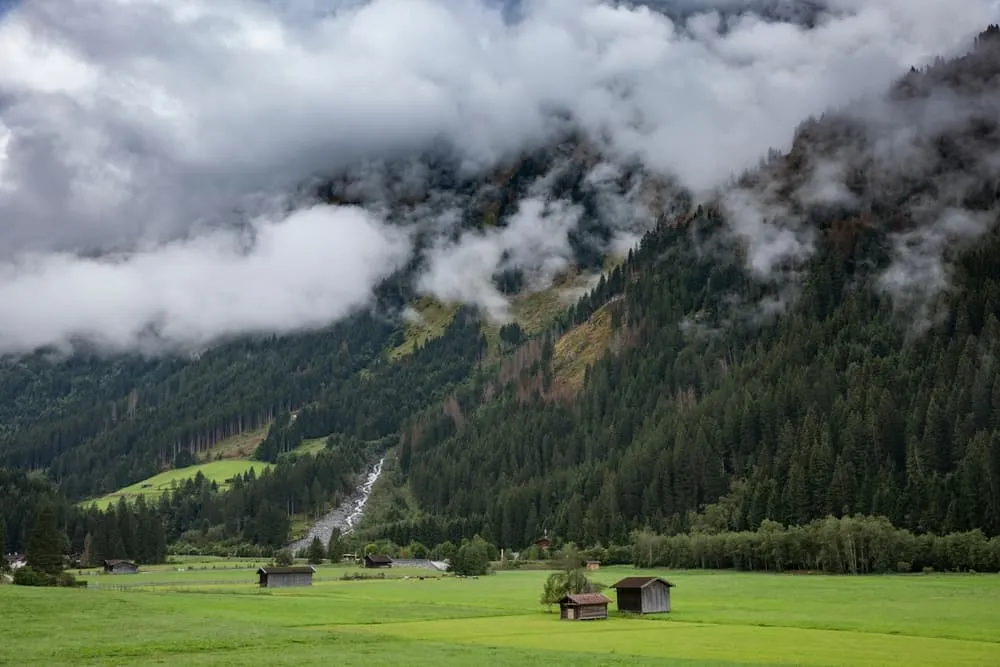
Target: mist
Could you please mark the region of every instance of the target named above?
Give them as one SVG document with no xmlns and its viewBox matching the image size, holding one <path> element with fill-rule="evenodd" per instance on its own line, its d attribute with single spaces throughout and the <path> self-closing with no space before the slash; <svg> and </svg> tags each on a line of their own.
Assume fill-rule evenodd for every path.
<svg viewBox="0 0 1000 667">
<path fill-rule="evenodd" d="M 770 148 L 787 148 L 798 122 L 835 104 L 881 91 L 904 70 L 963 48 L 998 13 L 992 0 L 944 3 L 934 0 L 834 0 L 812 3 L 677 0 L 617 5 L 591 0 L 541 0 L 510 3 L 449 0 L 390 0 L 323 2 L 315 0 L 32 0 L 0 15 L 0 209 L 0 353 L 18 353 L 84 338 L 115 349 L 201 344 L 244 332 L 288 332 L 327 324 L 367 304 L 373 286 L 407 260 L 410 228 L 396 229 L 374 212 L 301 201 L 278 214 L 263 204 L 309 180 L 365 160 L 402 159 L 442 146 L 457 157 L 465 174 L 476 174 L 559 135 L 569 118 L 613 161 L 635 160 L 697 192 L 708 192 L 758 160 Z M 433 294 L 503 310 L 502 297 L 479 288 L 485 269 L 523 262 L 540 285 L 566 261 L 566 238 L 579 217 L 529 200 L 507 230 L 455 239 L 446 215 L 411 221 L 439 233 L 422 287 Z M 810 239 L 795 235 L 776 238 L 792 253 Z M 633 219 L 619 238 L 640 233 Z"/>
</svg>

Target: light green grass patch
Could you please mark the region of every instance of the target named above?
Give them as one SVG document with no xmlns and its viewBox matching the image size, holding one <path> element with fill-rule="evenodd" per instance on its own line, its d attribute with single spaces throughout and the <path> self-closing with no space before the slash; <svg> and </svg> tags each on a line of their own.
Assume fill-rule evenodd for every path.
<svg viewBox="0 0 1000 667">
<path fill-rule="evenodd" d="M 228 488 L 227 480 L 235 476 L 243 474 L 252 469 L 258 474 L 272 465 L 264 462 L 245 460 L 220 460 L 179 469 L 169 470 L 99 498 L 85 501 L 80 504 L 95 504 L 102 509 L 117 502 L 123 497 L 130 502 L 143 495 L 147 501 L 158 499 L 160 495 L 181 482 L 195 477 L 199 472 L 208 479 L 217 483 L 221 489 Z"/>
<path fill-rule="evenodd" d="M 1000 575 L 954 575 L 862 577 L 805 576 L 675 571 L 657 573 L 673 581 L 673 613 L 646 617 L 621 617 L 612 602 L 609 621 L 563 622 L 536 602 L 548 571 L 511 571 L 478 578 L 426 578 L 430 571 L 387 569 L 385 580 L 343 581 L 342 574 L 364 570 L 339 564 L 320 566 L 311 588 L 257 590 L 253 559 L 189 559 L 179 564 L 150 567 L 145 575 L 89 575 L 88 582 L 149 583 L 127 591 L 103 589 L 36 589 L 0 585 L 0 611 L 17 622 L 6 624 L 0 647 L 0 664 L 124 664 L 243 665 L 263 661 L 275 665 L 518 665 L 728 665 L 1000 665 Z M 606 585 L 638 571 L 628 567 L 603 568 L 593 576 Z"/>
</svg>

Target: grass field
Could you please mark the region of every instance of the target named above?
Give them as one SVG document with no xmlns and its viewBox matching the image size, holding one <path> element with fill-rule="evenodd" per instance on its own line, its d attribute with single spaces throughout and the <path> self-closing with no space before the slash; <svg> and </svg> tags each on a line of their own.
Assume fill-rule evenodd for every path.
<svg viewBox="0 0 1000 667">
<path fill-rule="evenodd" d="M 84 575 L 98 587 L 83 590 L 0 587 L 0 605 L 5 621 L 0 664 L 127 664 L 240 665 L 263 662 L 269 665 L 533 665 L 996 665 L 1000 663 L 1000 577 L 992 575 L 940 575 L 841 577 L 699 572 L 662 572 L 674 582 L 672 614 L 629 619 L 612 610 L 608 621 L 565 622 L 536 603 L 546 572 L 506 572 L 476 579 L 391 579 L 372 581 L 341 581 L 348 567 L 322 566 L 311 588 L 257 591 L 252 561 L 186 560 L 182 564 L 147 568 L 135 576 Z M 594 575 L 606 584 L 635 571 L 630 568 L 605 568 Z M 108 585 L 135 585 L 133 590 L 112 590 Z M 407 573 L 390 569 L 389 577 Z"/>
<path fill-rule="evenodd" d="M 150 500 L 158 498 L 162 493 L 181 481 L 195 477 L 199 472 L 210 480 L 216 481 L 222 489 L 228 486 L 225 481 L 234 476 L 242 474 L 253 468 L 258 472 L 272 465 L 267 463 L 242 459 L 229 459 L 200 464 L 181 469 L 169 470 L 93 500 L 85 501 L 85 504 L 93 503 L 102 508 L 117 502 L 121 496 L 132 502 L 141 495 Z"/>
</svg>

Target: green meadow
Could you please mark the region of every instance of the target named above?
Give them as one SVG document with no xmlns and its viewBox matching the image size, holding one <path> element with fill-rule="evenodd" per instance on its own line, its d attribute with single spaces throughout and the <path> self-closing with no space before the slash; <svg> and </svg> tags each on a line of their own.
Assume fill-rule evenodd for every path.
<svg viewBox="0 0 1000 667">
<path fill-rule="evenodd" d="M 102 509 L 118 501 L 122 497 L 129 501 L 133 501 L 143 495 L 147 501 L 154 500 L 177 484 L 187 479 L 194 478 L 199 472 L 208 479 L 217 482 L 222 489 L 228 487 L 226 480 L 254 469 L 258 474 L 272 464 L 242 459 L 228 459 L 199 464 L 180 469 L 171 469 L 96 499 L 85 501 L 86 504 L 95 504 Z"/>
<path fill-rule="evenodd" d="M 355 568 L 321 565 L 312 588 L 257 590 L 254 560 L 188 560 L 170 565 L 146 568 L 139 574 L 116 576 L 84 572 L 88 589 L 37 589 L 0 585 L 0 615 L 5 619 L 0 664 L 75 665 L 243 665 L 262 662 L 271 665 L 633 665 L 998 665 L 1000 656 L 1000 577 L 993 575 L 928 575 L 857 577 L 677 571 L 658 573 L 674 582 L 673 613 L 642 618 L 619 615 L 612 604 L 608 621 L 564 622 L 537 602 L 547 571 L 513 571 L 472 579 L 443 576 L 424 570 L 388 570 L 384 580 L 345 581 L 340 576 Z M 605 568 L 593 574 L 605 585 L 636 571 L 631 568 Z"/>
</svg>

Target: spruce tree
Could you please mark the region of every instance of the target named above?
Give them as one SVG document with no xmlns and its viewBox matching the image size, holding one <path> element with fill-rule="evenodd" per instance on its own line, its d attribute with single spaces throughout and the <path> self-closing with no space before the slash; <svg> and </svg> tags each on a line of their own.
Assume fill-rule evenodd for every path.
<svg viewBox="0 0 1000 667">
<path fill-rule="evenodd" d="M 37 571 L 52 575 L 58 575 L 63 569 L 63 553 L 65 540 L 58 527 L 54 510 L 51 504 L 44 500 L 38 509 L 33 527 L 28 540 L 26 556 L 27 565 Z"/>
<path fill-rule="evenodd" d="M 315 565 L 322 563 L 325 557 L 325 551 L 321 541 L 318 536 L 313 538 L 308 550 L 308 563 Z"/>
<path fill-rule="evenodd" d="M 9 568 L 9 567 L 6 557 L 6 524 L 4 519 L 0 516 L 0 573 L 6 572 Z"/>
<path fill-rule="evenodd" d="M 331 563 L 337 563 L 343 558 L 344 548 L 341 538 L 341 532 L 339 528 L 333 528 L 327 548 L 327 557 Z"/>
</svg>

